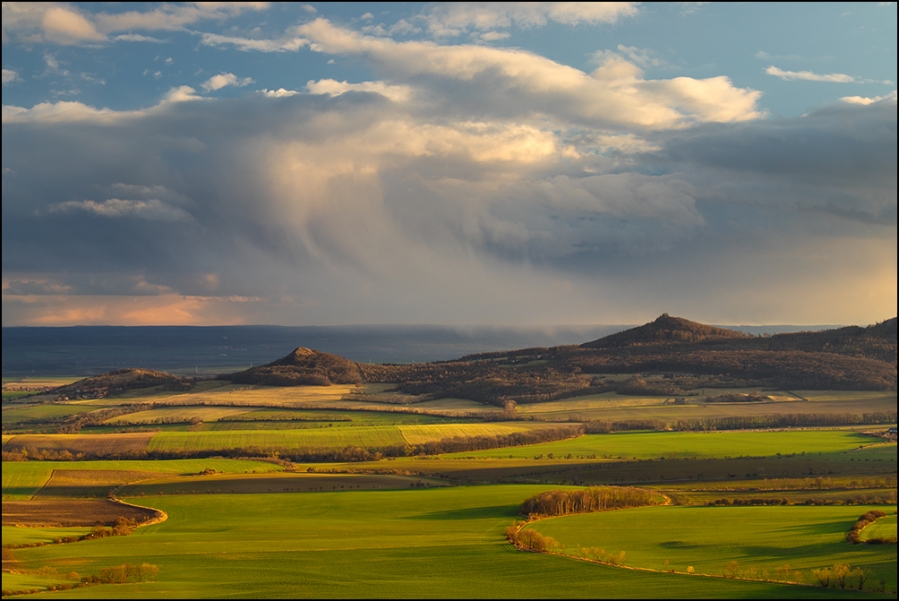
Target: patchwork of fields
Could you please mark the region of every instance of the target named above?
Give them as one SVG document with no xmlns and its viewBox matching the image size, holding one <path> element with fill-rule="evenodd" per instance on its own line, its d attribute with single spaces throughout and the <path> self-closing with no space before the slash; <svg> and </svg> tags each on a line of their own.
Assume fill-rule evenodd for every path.
<svg viewBox="0 0 899 601">
<path fill-rule="evenodd" d="M 41 590 L 70 583 L 123 563 L 156 565 L 160 571 L 154 582 L 97 585 L 35 595 L 74 598 L 234 597 L 359 597 L 804 598 L 878 596 L 872 589 L 895 591 L 896 545 L 850 545 L 843 537 L 861 513 L 872 507 L 895 513 L 896 445 L 876 437 L 882 426 L 705 432 L 641 431 L 583 435 L 537 444 L 491 448 L 490 440 L 516 440 L 583 419 L 674 419 L 759 414 L 881 411 L 895 405 L 895 393 L 780 392 L 772 403 L 676 405 L 663 398 L 606 394 L 522 406 L 499 422 L 499 408 L 464 399 L 416 400 L 387 390 L 386 385 L 276 388 L 207 382 L 188 393 L 133 391 L 120 397 L 53 404 L 3 405 L 3 452 L 54 453 L 160 454 L 252 454 L 250 459 L 200 458 L 3 462 L 4 544 L 19 547 L 4 551 L 3 590 Z M 674 505 L 545 519 L 526 526 L 556 540 L 551 554 L 518 552 L 503 536 L 524 500 L 539 491 L 593 484 L 624 484 L 650 487 L 672 499 Z M 381 455 L 367 454 L 332 462 L 284 461 L 289 452 L 325 453 L 345 449 L 411 449 L 448 440 L 483 441 L 469 451 L 357 461 Z M 96 519 L 110 525 L 128 512 L 107 496 L 164 512 L 166 519 L 126 534 L 57 545 L 53 539 L 84 536 Z M 868 582 L 863 592 L 820 587 L 811 573 L 838 563 L 867 570 Z M 895 537 L 895 514 L 862 531 L 863 537 Z M 624 567 L 576 560 L 625 551 Z M 81 434 L 50 434 L 64 420 L 84 420 Z M 773 582 L 788 563 L 795 584 Z M 748 502 L 784 505 L 740 506 Z"/>
</svg>

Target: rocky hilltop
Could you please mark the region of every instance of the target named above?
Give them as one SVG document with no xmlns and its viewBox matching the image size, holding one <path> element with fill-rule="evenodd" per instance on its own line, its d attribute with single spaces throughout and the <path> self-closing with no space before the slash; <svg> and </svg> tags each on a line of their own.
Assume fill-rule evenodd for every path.
<svg viewBox="0 0 899 601">
<path fill-rule="evenodd" d="M 654 321 L 644 325 L 607 336 L 581 345 L 584 349 L 603 349 L 652 344 L 678 344 L 703 342 L 726 339 L 746 339 L 751 337 L 737 331 L 714 327 L 664 313 Z"/>
<path fill-rule="evenodd" d="M 251 368 L 237 373 L 225 375 L 221 377 L 236 383 L 269 385 L 274 386 L 311 385 L 327 386 L 333 384 L 356 384 L 364 381 L 363 375 L 358 364 L 340 356 L 303 347 L 299 347 L 286 356 L 263 366 Z"/>
</svg>

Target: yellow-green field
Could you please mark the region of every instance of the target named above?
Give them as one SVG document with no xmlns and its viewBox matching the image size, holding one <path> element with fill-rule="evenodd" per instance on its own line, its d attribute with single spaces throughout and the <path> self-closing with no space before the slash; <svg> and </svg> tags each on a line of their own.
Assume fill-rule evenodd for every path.
<svg viewBox="0 0 899 601">
<path fill-rule="evenodd" d="M 224 417 L 247 413 L 247 409 L 240 407 L 207 407 L 179 407 L 155 409 L 128 414 L 111 418 L 103 423 L 111 425 L 133 423 L 150 423 L 157 420 L 186 421 L 195 418 L 205 421 L 214 421 Z"/>
<path fill-rule="evenodd" d="M 188 474 L 196 474 L 208 468 L 221 472 L 232 472 L 236 473 L 277 471 L 282 468 L 276 464 L 261 461 L 212 458 L 205 459 L 185 459 L 161 461 L 155 460 L 58 461 L 3 462 L 2 475 L 3 500 L 23 500 L 30 499 L 49 481 L 55 470 L 84 470 L 101 472 L 95 477 L 84 477 L 83 484 L 88 487 L 98 482 L 109 483 L 108 474 L 102 473 L 112 471 L 132 472 Z"/>
</svg>

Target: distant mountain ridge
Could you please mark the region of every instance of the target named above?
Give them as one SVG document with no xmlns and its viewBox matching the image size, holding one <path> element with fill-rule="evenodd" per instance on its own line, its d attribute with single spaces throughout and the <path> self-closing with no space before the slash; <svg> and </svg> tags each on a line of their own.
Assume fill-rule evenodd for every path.
<svg viewBox="0 0 899 601">
<path fill-rule="evenodd" d="M 428 398 L 465 398 L 501 406 L 510 399 L 520 403 L 539 402 L 621 389 L 623 394 L 680 394 L 695 388 L 772 387 L 779 389 L 858 390 L 896 390 L 897 318 L 866 327 L 852 326 L 822 331 L 756 336 L 664 314 L 652 322 L 582 344 L 481 353 L 453 360 L 410 364 L 361 364 L 335 354 L 300 347 L 269 364 L 217 377 L 234 383 L 276 386 L 388 383 L 398 392 Z M 165 386 L 168 390 L 189 387 L 191 381 L 153 370 L 119 370 L 56 390 L 58 394 L 81 393 L 89 389 L 111 396 L 138 387 Z M 606 378 L 606 374 L 635 374 L 631 381 L 620 384 Z"/>
</svg>

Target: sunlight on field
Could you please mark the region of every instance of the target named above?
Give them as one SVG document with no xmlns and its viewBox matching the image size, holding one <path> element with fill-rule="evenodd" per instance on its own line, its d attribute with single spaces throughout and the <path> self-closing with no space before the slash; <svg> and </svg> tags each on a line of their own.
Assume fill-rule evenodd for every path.
<svg viewBox="0 0 899 601">
<path fill-rule="evenodd" d="M 833 430 L 809 431 L 731 431 L 709 432 L 645 432 L 605 434 L 590 434 L 574 439 L 526 446 L 450 454 L 446 457 L 466 456 L 483 457 L 533 457 L 541 454 L 568 455 L 590 455 L 632 458 L 699 458 L 751 456 L 768 456 L 779 454 L 832 452 L 852 450 L 876 440 L 852 431 Z"/>
<path fill-rule="evenodd" d="M 50 480 L 54 470 L 73 470 L 114 471 L 186 474 L 201 472 L 208 468 L 221 472 L 243 473 L 247 471 L 260 472 L 278 471 L 282 469 L 279 465 L 262 461 L 213 458 L 201 459 L 155 460 L 118 460 L 72 461 L 4 462 L 2 473 L 2 491 L 4 500 L 23 500 L 31 498 Z M 107 482 L 105 475 L 98 475 L 96 480 L 90 479 L 84 483 L 89 485 L 97 481 Z"/>
<path fill-rule="evenodd" d="M 202 450 L 257 447 L 262 448 L 282 448 L 316 450 L 341 449 L 347 446 L 387 446 L 406 442 L 397 426 L 371 426 L 354 428 L 325 428 L 310 430 L 252 430 L 230 431 L 178 432 L 163 432 L 154 436 L 147 449 L 151 451 L 193 451 Z"/>
<path fill-rule="evenodd" d="M 860 533 L 859 539 L 866 540 L 874 538 L 896 539 L 897 535 L 897 515 L 889 515 L 878 520 L 872 524 L 864 528 Z"/>
<path fill-rule="evenodd" d="M 56 538 L 81 536 L 90 532 L 93 528 L 87 527 L 49 528 L 37 528 L 12 526 L 2 525 L 2 537 L 3 545 L 21 545 L 37 543 L 47 543 L 51 542 Z"/>
<path fill-rule="evenodd" d="M 168 513 L 168 520 L 127 537 L 111 537 L 86 544 L 58 545 L 17 551 L 16 556 L 25 568 L 48 566 L 67 572 L 74 564 L 80 573 L 95 573 L 105 565 L 149 561 L 159 566 L 158 581 L 136 585 L 114 585 L 68 591 L 66 597 L 214 597 L 233 596 L 315 598 L 339 591 L 339 597 L 421 597 L 609 598 L 781 598 L 788 596 L 820 597 L 820 591 L 767 583 L 698 578 L 624 570 L 540 554 L 516 552 L 503 538 L 503 531 L 516 516 L 518 505 L 526 498 L 550 487 L 546 485 L 502 485 L 485 487 L 461 487 L 383 491 L 196 495 L 129 497 L 130 502 L 151 505 Z"/>
<path fill-rule="evenodd" d="M 599 547 L 614 553 L 626 551 L 626 565 L 659 570 L 674 570 L 685 573 L 690 565 L 699 574 L 724 575 L 728 565 L 733 560 L 746 576 L 751 570 L 763 578 L 765 570 L 772 579 L 783 565 L 789 564 L 791 574 L 796 570 L 804 570 L 803 581 L 810 584 L 816 583 L 810 569 L 830 567 L 837 563 L 872 569 L 875 579 L 884 579 L 891 590 L 896 586 L 896 547 L 887 545 L 849 545 L 844 537 L 860 514 L 879 507 L 854 506 L 810 507 L 803 506 L 775 507 L 679 507 L 671 506 L 565 516 L 539 521 L 529 526 L 567 546 L 564 552 L 577 555 L 579 547 Z"/>
<path fill-rule="evenodd" d="M 795 390 L 794 393 L 803 397 L 809 401 L 814 402 L 829 401 L 850 402 L 861 401 L 859 402 L 885 400 L 891 400 L 895 406 L 897 395 L 895 391 L 891 392 L 887 391 L 833 391 L 811 390 Z"/>
<path fill-rule="evenodd" d="M 196 417 L 202 421 L 215 421 L 223 417 L 247 413 L 247 408 L 213 407 L 190 407 L 180 408 L 174 407 L 172 408 L 152 409 L 110 418 L 103 423 L 112 425 L 134 423 L 150 423 L 156 420 L 187 421 Z"/>
<path fill-rule="evenodd" d="M 414 404 L 416 408 L 429 410 L 468 411 L 495 411 L 499 409 L 498 407 L 467 399 L 453 398 L 442 398 L 437 400 L 419 402 Z"/>
<path fill-rule="evenodd" d="M 95 410 L 95 407 L 88 407 L 58 404 L 17 406 L 2 409 L 2 423 L 4 426 L 28 421 L 43 420 L 68 416 Z"/>
<path fill-rule="evenodd" d="M 516 424 L 504 423 L 493 423 L 489 424 L 443 424 L 399 426 L 406 441 L 410 444 L 416 445 L 447 438 L 460 437 L 490 436 L 503 435 L 524 431 L 532 428 Z"/>
</svg>

